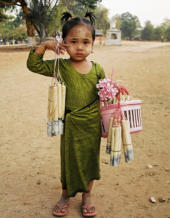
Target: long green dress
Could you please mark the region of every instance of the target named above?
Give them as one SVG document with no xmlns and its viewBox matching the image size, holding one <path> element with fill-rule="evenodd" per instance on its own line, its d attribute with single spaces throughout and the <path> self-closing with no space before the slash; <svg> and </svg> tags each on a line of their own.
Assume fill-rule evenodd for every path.
<svg viewBox="0 0 170 218">
<path fill-rule="evenodd" d="M 69 197 L 75 196 L 76 192 L 88 192 L 88 185 L 90 181 L 96 179 L 97 181 L 100 177 L 99 157 L 100 151 L 101 132 L 100 123 L 100 118 L 99 105 L 96 85 L 99 79 L 105 78 L 105 75 L 103 69 L 99 64 L 92 62 L 92 70 L 86 74 L 82 74 L 76 71 L 71 64 L 69 59 L 59 59 L 60 67 L 60 72 L 62 79 L 66 86 L 66 107 L 65 124 L 64 133 L 61 137 L 61 144 L 60 148 L 61 160 L 61 178 L 62 188 L 66 189 Z M 53 72 L 54 60 L 49 60 L 43 61 L 43 55 L 34 54 L 34 50 L 31 50 L 27 62 L 28 70 L 47 76 L 53 76 Z"/>
</svg>

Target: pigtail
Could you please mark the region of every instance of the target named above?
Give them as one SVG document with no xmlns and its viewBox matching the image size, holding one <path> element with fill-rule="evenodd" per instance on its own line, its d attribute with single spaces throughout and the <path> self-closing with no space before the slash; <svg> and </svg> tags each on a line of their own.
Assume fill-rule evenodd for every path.
<svg viewBox="0 0 170 218">
<path fill-rule="evenodd" d="M 64 23 L 68 21 L 68 20 L 72 18 L 72 15 L 68 12 L 64 12 L 61 18 L 61 22 Z"/>
<path fill-rule="evenodd" d="M 89 17 L 91 23 L 94 27 L 96 17 L 93 12 L 86 12 L 85 17 L 85 18 Z"/>
</svg>

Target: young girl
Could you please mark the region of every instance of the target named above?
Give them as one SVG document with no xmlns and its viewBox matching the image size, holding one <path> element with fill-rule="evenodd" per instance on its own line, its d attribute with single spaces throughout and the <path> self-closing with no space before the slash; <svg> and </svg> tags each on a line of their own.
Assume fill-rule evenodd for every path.
<svg viewBox="0 0 170 218">
<path fill-rule="evenodd" d="M 72 18 L 71 14 L 65 12 L 62 18 L 63 23 L 62 34 L 63 41 L 58 48 L 59 54 L 63 54 L 66 50 L 70 57 L 69 59 L 59 59 L 59 67 L 62 80 L 66 86 L 66 102 L 65 125 L 64 133 L 61 137 L 61 174 L 62 192 L 61 197 L 53 210 L 53 215 L 58 216 L 65 216 L 68 212 L 68 204 L 69 198 L 75 196 L 77 192 L 82 192 L 82 203 L 81 207 L 83 216 L 92 216 L 96 215 L 95 207 L 91 205 L 90 196 L 94 180 L 100 179 L 99 159 L 100 143 L 101 139 L 100 118 L 97 89 L 96 88 L 97 81 L 105 77 L 103 69 L 99 64 L 89 61 L 86 59 L 92 51 L 95 38 L 95 30 L 93 24 L 94 18 L 92 13 L 86 13 L 85 17 L 83 18 L 78 17 Z M 27 63 L 27 67 L 32 71 L 47 76 L 53 76 L 53 72 L 54 60 L 43 61 L 43 55 L 47 49 L 57 52 L 56 47 L 57 43 L 53 41 L 48 41 L 43 43 L 36 49 L 32 49 L 30 52 Z"/>
</svg>

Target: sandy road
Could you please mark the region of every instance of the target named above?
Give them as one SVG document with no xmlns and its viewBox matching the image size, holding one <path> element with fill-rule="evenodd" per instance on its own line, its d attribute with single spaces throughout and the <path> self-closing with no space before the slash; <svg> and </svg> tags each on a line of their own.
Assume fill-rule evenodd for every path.
<svg viewBox="0 0 170 218">
<path fill-rule="evenodd" d="M 95 47 L 95 53 L 90 58 L 100 63 L 104 68 L 108 76 L 114 67 L 114 79 L 121 79 L 133 97 L 143 99 L 142 111 L 143 127 L 143 131 L 132 136 L 135 156 L 135 160 L 128 164 L 124 162 L 123 153 L 120 167 L 112 167 L 108 165 L 109 157 L 105 152 L 106 139 L 102 139 L 101 152 L 101 180 L 96 182 L 93 192 L 93 199 L 98 213 L 97 218 L 168 218 L 170 215 L 170 205 L 167 201 L 170 196 L 170 179 L 169 175 L 170 171 L 170 148 L 169 144 L 170 140 L 169 130 L 170 100 L 170 46 L 166 43 L 123 42 L 123 46 L 109 46 Z M 55 203 L 59 197 L 61 188 L 60 181 L 59 137 L 51 138 L 47 138 L 45 121 L 46 123 L 47 90 L 50 80 L 49 78 L 34 74 L 28 71 L 25 64 L 28 55 L 28 51 L 16 52 L 6 52 L 4 51 L 0 53 L 0 121 L 0 205 L 0 217 L 5 218 L 47 218 L 52 217 L 51 210 Z M 79 193 L 75 198 L 71 199 L 68 218 L 76 218 L 81 217 L 80 212 L 81 195 Z M 167 200 L 163 204 L 157 201 L 154 205 L 148 201 L 152 195 L 157 199 L 162 196 Z M 46 53 L 45 58 L 51 59 L 54 55 L 50 52 Z M 148 169 L 147 164 L 151 164 L 154 168 Z"/>
</svg>

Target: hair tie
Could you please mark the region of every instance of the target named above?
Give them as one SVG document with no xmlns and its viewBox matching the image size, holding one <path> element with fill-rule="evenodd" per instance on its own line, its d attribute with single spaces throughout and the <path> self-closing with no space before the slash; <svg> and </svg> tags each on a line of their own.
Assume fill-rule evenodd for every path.
<svg viewBox="0 0 170 218">
<path fill-rule="evenodd" d="M 95 16 L 93 12 L 86 12 L 85 17 L 84 15 L 84 19 L 88 20 L 87 16 L 88 17 L 89 17 L 91 24 L 94 25 L 95 23 L 96 16 Z"/>
<path fill-rule="evenodd" d="M 67 12 L 64 12 L 61 18 L 61 21 L 62 23 L 67 22 L 67 21 L 72 19 L 72 17 L 71 13 Z"/>
</svg>

